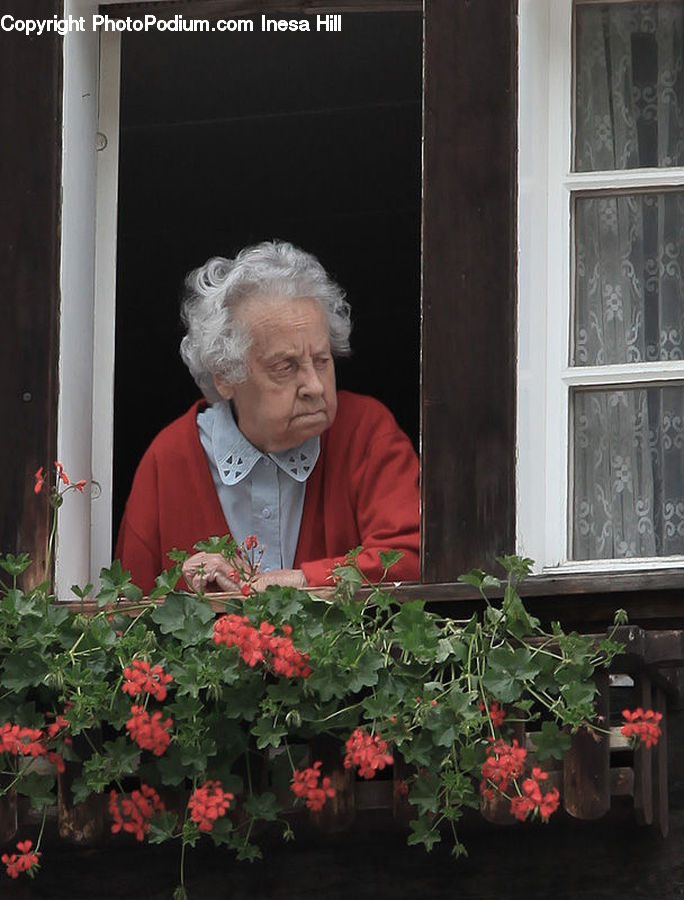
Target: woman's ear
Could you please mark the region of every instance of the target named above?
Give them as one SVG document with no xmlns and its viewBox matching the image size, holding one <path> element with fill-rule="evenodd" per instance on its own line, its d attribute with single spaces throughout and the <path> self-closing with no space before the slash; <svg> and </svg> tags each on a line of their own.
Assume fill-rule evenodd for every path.
<svg viewBox="0 0 684 900">
<path fill-rule="evenodd" d="M 220 396 L 225 400 L 231 400 L 234 395 L 234 390 L 233 386 L 222 379 L 219 375 L 214 375 L 213 378 L 215 387 Z"/>
</svg>

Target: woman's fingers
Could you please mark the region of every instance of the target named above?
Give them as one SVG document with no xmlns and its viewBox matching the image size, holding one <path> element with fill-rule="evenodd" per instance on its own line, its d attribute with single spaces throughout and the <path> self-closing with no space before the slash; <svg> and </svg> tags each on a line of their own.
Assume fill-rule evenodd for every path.
<svg viewBox="0 0 684 900">
<path fill-rule="evenodd" d="M 228 567 L 221 554 L 211 554 L 200 552 L 188 558 L 183 565 L 182 572 L 188 586 L 198 592 L 206 590 L 208 585 L 214 582 L 218 584 L 221 590 L 231 589 L 227 586 L 229 580 L 227 577 Z"/>
</svg>

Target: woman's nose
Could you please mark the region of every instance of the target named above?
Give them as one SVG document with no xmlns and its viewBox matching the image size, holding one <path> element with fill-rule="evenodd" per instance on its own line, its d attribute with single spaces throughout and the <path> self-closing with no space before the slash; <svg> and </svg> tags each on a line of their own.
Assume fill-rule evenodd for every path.
<svg viewBox="0 0 684 900">
<path fill-rule="evenodd" d="M 300 392 L 305 394 L 314 396 L 323 394 L 323 385 L 321 380 L 313 365 L 302 366 L 301 371 Z"/>
</svg>

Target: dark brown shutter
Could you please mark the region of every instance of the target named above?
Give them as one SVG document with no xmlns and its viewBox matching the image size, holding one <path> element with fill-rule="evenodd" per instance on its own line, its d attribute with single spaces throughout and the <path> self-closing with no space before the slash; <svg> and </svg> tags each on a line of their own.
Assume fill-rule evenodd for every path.
<svg viewBox="0 0 684 900">
<path fill-rule="evenodd" d="M 425 123 L 423 268 L 422 425 L 423 579 L 432 582 L 450 581 L 473 566 L 488 567 L 497 553 L 513 551 L 515 539 L 515 470 L 516 189 L 517 45 L 515 0 L 428 0 L 425 16 Z"/>
<path fill-rule="evenodd" d="M 0 37 L 0 144 L 0 283 L 1 287 L 0 422 L 0 552 L 30 551 L 36 563 L 28 575 L 31 582 L 39 578 L 45 555 L 49 509 L 44 497 L 34 496 L 32 475 L 39 466 L 52 466 L 55 458 L 56 436 L 59 283 L 59 213 L 61 169 L 62 39 L 53 33 L 27 38 L 22 32 L 4 32 Z M 4 0 L 2 12 L 20 19 L 62 16 L 61 0 Z"/>
</svg>

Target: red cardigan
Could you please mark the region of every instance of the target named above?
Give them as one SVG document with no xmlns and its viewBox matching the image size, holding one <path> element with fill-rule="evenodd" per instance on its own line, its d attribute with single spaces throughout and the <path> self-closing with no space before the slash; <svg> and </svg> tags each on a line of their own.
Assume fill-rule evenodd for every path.
<svg viewBox="0 0 684 900">
<path fill-rule="evenodd" d="M 361 545 L 364 549 L 357 561 L 369 579 L 378 581 L 382 573 L 377 550 L 399 549 L 405 555 L 389 572 L 393 580 L 417 580 L 419 576 L 419 522 L 418 459 L 407 436 L 400 430 L 391 413 L 374 398 L 339 391 L 337 416 L 329 429 L 321 435 L 321 454 L 308 480 L 294 567 L 303 569 L 309 585 L 330 584 L 331 567 L 349 550 Z M 198 401 L 186 413 L 157 434 L 139 464 L 120 528 L 115 555 L 132 574 L 133 580 L 147 593 L 153 588 L 155 576 L 171 564 L 165 553 L 175 547 L 191 551 L 195 542 L 229 532 L 198 432 L 195 417 L 206 401 Z"/>
</svg>

